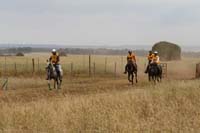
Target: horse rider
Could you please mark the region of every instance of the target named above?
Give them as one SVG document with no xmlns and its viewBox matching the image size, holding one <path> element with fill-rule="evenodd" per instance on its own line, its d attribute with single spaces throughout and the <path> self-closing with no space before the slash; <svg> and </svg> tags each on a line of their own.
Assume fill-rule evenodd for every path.
<svg viewBox="0 0 200 133">
<path fill-rule="evenodd" d="M 50 58 L 49 59 L 49 60 L 53 65 L 54 66 L 56 71 L 58 75 L 60 75 L 60 71 L 59 64 L 60 58 L 58 53 L 56 49 L 53 49 L 52 52 L 52 54 Z"/>
<path fill-rule="evenodd" d="M 145 73 L 148 73 L 149 67 L 149 66 L 151 63 L 153 59 L 154 55 L 152 51 L 150 49 L 148 56 L 147 55 L 148 62 L 147 69 L 146 67 Z"/>
<path fill-rule="evenodd" d="M 127 68 L 129 63 L 133 63 L 131 64 L 136 67 L 137 70 L 136 58 L 135 54 L 131 51 L 128 51 L 127 59 L 127 63 L 125 67 L 125 71 L 124 73 L 125 75 L 127 73 L 127 69 L 129 68 Z"/>
<path fill-rule="evenodd" d="M 160 73 L 162 71 L 162 67 L 160 65 L 160 58 L 157 51 L 154 51 L 154 52 L 151 64 L 156 65 Z"/>
</svg>

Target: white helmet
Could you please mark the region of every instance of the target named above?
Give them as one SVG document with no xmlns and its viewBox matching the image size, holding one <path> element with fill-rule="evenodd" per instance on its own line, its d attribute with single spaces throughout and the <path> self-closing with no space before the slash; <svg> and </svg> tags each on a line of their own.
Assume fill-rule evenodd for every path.
<svg viewBox="0 0 200 133">
<path fill-rule="evenodd" d="M 55 53 L 56 51 L 56 49 L 52 49 L 52 52 Z"/>
<path fill-rule="evenodd" d="M 158 52 L 156 51 L 154 51 L 154 54 L 158 54 Z"/>
</svg>

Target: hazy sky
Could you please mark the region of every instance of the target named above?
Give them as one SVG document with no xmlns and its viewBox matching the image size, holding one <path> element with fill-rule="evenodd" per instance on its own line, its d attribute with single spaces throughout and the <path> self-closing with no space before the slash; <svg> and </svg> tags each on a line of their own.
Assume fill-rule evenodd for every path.
<svg viewBox="0 0 200 133">
<path fill-rule="evenodd" d="M 196 45 L 200 44 L 200 0 L 0 0 L 0 43 L 37 43 L 41 44 L 51 43 L 77 45 L 81 44 L 88 45 L 86 44 L 111 45 L 136 44 L 151 45 L 156 42 L 163 40 L 169 41 L 183 45 Z"/>
</svg>

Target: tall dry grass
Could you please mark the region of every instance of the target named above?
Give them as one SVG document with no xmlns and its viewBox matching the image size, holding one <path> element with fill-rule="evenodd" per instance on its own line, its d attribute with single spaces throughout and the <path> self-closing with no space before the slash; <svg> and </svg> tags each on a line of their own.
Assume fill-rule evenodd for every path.
<svg viewBox="0 0 200 133">
<path fill-rule="evenodd" d="M 195 73 L 195 65 L 198 61 L 198 59 L 189 59 L 184 57 L 182 61 L 168 62 L 168 78 L 161 83 L 156 85 L 148 82 L 144 70 L 145 58 L 139 57 L 138 61 L 139 73 L 139 84 L 132 86 L 127 82 L 126 77 L 121 75 L 116 79 L 107 75 L 91 77 L 92 78 L 85 77 L 85 78 L 77 76 L 71 77 L 65 76 L 62 89 L 58 91 L 55 90 L 51 91 L 48 90 L 47 83 L 44 79 L 37 76 L 30 77 L 28 76 L 9 77 L 8 91 L 0 91 L 0 132 L 72 132 L 199 132 L 200 126 L 200 91 L 199 93 L 200 85 L 199 80 L 187 80 L 194 77 Z M 84 66 L 84 59 L 86 62 L 87 56 L 70 56 L 63 58 L 62 63 L 70 63 L 73 61 L 79 64 L 76 69 L 87 69 L 87 65 Z M 118 62 L 117 71 L 119 74 L 123 72 L 125 60 L 122 61 L 124 64 L 120 64 L 121 57 L 115 56 L 108 56 L 108 71 L 113 72 L 113 62 Z M 96 61 L 97 65 L 98 71 L 104 71 L 105 56 L 93 56 L 92 62 Z M 24 57 L 21 58 L 13 57 L 8 59 L 8 63 L 13 63 L 13 61 L 20 63 L 24 62 Z M 32 55 L 25 57 L 29 59 L 36 58 L 38 55 Z M 45 60 L 49 55 L 43 55 L 41 60 Z M 44 77 L 45 77 L 45 74 L 40 74 Z M 3 62 L 4 58 L 0 58 Z"/>
<path fill-rule="evenodd" d="M 127 83 L 126 79 L 119 79 L 115 80 L 107 78 L 107 79 L 98 78 L 92 79 L 87 78 L 81 79 L 66 80 L 61 91 L 48 91 L 46 83 L 39 79 L 22 79 L 25 81 L 18 83 L 23 80 L 14 78 L 9 80 L 12 84 L 7 92 L 1 92 L 0 101 L 0 130 L 6 132 L 199 132 L 200 128 L 200 84 L 199 80 L 184 80 L 180 81 L 176 80 L 169 80 L 155 86 L 155 85 L 143 80 L 133 87 Z"/>
</svg>

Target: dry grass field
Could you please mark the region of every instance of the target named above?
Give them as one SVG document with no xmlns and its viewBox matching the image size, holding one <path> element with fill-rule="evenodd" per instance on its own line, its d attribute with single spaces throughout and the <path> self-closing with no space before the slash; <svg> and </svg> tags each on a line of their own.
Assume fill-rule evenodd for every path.
<svg viewBox="0 0 200 133">
<path fill-rule="evenodd" d="M 123 68 L 120 63 L 121 57 L 111 56 L 108 59 L 109 72 L 113 72 L 113 62 L 118 62 L 118 76 L 116 79 L 112 76 L 103 75 L 98 75 L 90 77 L 85 76 L 75 76 L 71 77 L 66 74 L 64 79 L 62 89 L 49 91 L 47 86 L 47 82 L 44 79 L 45 75 L 39 76 L 37 75 L 24 77 L 23 75 L 15 76 L 9 76 L 8 90 L 0 90 L 0 132 L 87 132 L 160 132 L 200 132 L 200 83 L 199 79 L 193 80 L 195 72 L 195 65 L 198 61 L 198 59 L 189 59 L 185 58 L 181 61 L 175 62 L 168 62 L 168 78 L 163 80 L 163 82 L 156 85 L 147 81 L 147 77 L 143 74 L 144 70 L 145 59 L 140 56 L 138 61 L 139 69 L 139 83 L 133 86 L 127 82 L 126 76 L 122 75 Z M 80 65 L 76 69 L 80 69 L 87 56 L 74 56 L 70 55 L 67 57 L 63 57 L 62 64 L 74 62 Z M 10 57 L 15 59 L 7 59 L 7 64 L 19 61 L 19 63 L 27 59 L 38 58 L 36 53 L 25 57 Z M 96 70 L 104 72 L 104 62 L 105 56 L 95 56 L 94 60 L 99 68 Z M 45 60 L 48 56 L 45 53 L 40 60 L 45 62 Z M 85 63 L 86 71 L 88 63 Z M 4 60 L 2 57 L 0 60 Z"/>
</svg>

